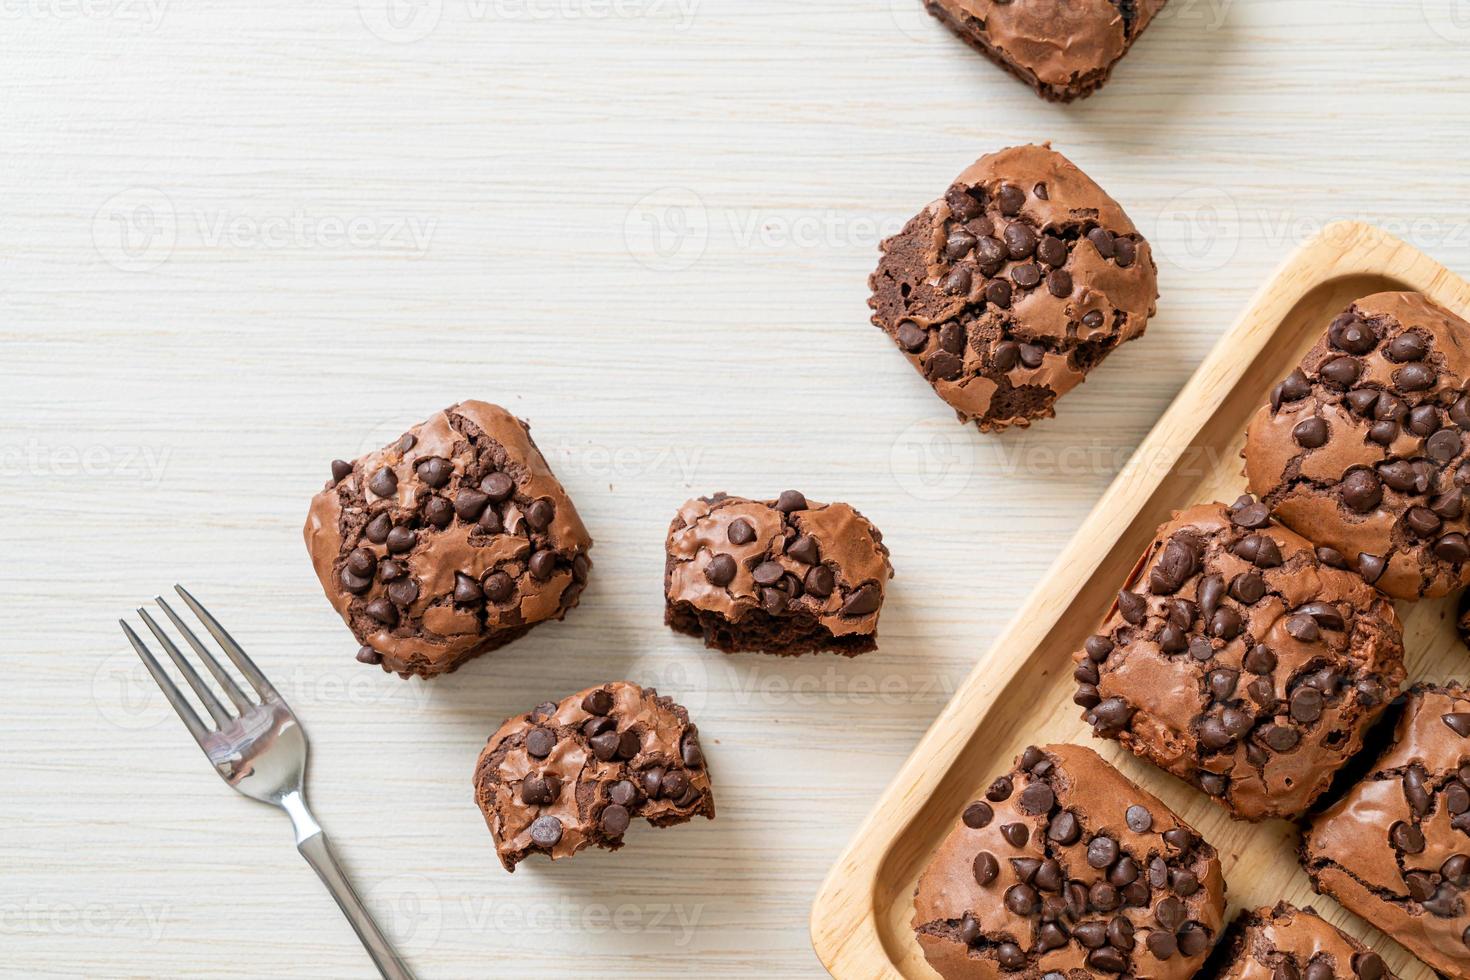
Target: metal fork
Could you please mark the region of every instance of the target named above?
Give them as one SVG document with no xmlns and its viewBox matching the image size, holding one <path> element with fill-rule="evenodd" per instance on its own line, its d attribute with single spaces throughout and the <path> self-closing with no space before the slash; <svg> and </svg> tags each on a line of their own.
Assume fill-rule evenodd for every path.
<svg viewBox="0 0 1470 980">
<path fill-rule="evenodd" d="M 253 702 L 188 626 L 160 596 L 155 601 L 207 668 L 236 710 L 231 714 L 164 630 L 143 607 L 136 610 L 163 647 L 213 720 L 213 727 L 205 724 L 135 631 L 123 620 L 118 621 L 143 663 L 219 775 L 240 794 L 282 808 L 292 820 L 297 848 L 323 881 L 352 926 L 383 977 L 389 980 L 413 980 L 413 975 L 378 927 L 332 853 L 327 837 L 310 812 L 303 788 L 308 749 L 305 733 L 286 702 L 229 633 L 187 590 L 176 584 L 178 594 L 228 656 L 260 699 Z"/>
</svg>

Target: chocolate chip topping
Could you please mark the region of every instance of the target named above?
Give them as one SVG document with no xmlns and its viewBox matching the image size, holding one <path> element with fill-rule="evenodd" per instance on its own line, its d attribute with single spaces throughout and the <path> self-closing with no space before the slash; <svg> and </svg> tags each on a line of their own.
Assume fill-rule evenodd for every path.
<svg viewBox="0 0 1470 980">
<path fill-rule="evenodd" d="M 1470 517 L 1463 509 L 1463 488 L 1470 480 L 1463 434 L 1470 423 L 1470 351 L 1461 342 L 1470 325 L 1414 293 L 1383 293 L 1361 299 L 1339 316 L 1250 424 L 1246 448 L 1248 482 L 1284 523 L 1349 561 L 1382 590 L 1403 600 L 1438 596 L 1470 583 Z"/>
<path fill-rule="evenodd" d="M 972 803 L 921 877 L 915 900 L 915 929 L 929 962 L 944 976 L 970 975 L 978 961 L 991 960 L 1002 970 L 1041 976 L 1049 968 L 1145 975 L 1183 980 L 1199 968 L 1223 921 L 1223 884 L 1215 853 L 1160 802 L 1130 783 L 1088 749 L 1073 745 L 1028 748 L 1011 772 L 993 781 L 982 800 Z M 1015 942 L 1014 937 L 1035 937 L 1033 942 Z"/>
<path fill-rule="evenodd" d="M 560 617 L 577 604 L 590 568 L 590 538 L 522 422 L 502 409 L 480 402 L 464 402 L 435 415 L 390 445 L 343 468 L 334 466 L 334 482 L 314 498 L 305 531 L 314 566 L 327 594 L 362 646 L 372 647 L 383 670 L 428 677 L 452 671 L 472 657 L 510 642 L 544 620 Z"/>
<path fill-rule="evenodd" d="M 617 682 L 579 693 L 507 720 L 487 743 L 475 771 L 476 799 L 484 813 L 503 865 L 509 870 L 531 853 L 543 851 L 555 859 L 567 857 L 590 845 L 617 850 L 633 816 L 660 827 L 685 822 L 697 815 L 714 816 L 712 791 L 696 730 L 685 709 L 668 698 L 626 682 Z"/>
<path fill-rule="evenodd" d="M 1324 566 L 1312 544 L 1270 520 L 1255 498 L 1243 497 L 1231 506 L 1203 505 L 1181 513 L 1159 529 L 1144 560 L 1120 592 L 1116 611 L 1074 657 L 1078 704 L 1097 736 L 1118 739 L 1131 750 L 1191 782 L 1242 819 L 1301 815 L 1328 786 L 1396 691 L 1404 675 L 1402 637 L 1391 603 L 1350 572 Z M 1155 739 L 1159 731 L 1178 733 L 1165 741 Z"/>
<path fill-rule="evenodd" d="M 686 502 L 671 526 L 667 541 L 666 586 L 666 623 L 677 631 L 705 638 L 706 645 L 727 651 L 758 650 L 787 656 L 827 649 L 849 656 L 875 649 L 877 620 L 892 568 L 880 532 L 849 505 L 812 503 L 797 491 L 788 491 L 772 502 L 719 494 Z"/>
<path fill-rule="evenodd" d="M 1157 297 L 1155 268 L 1148 248 L 1119 206 L 1067 160 L 1044 146 L 1011 148 L 978 161 L 897 236 L 885 242 L 880 266 L 871 278 L 873 318 L 959 415 L 987 431 L 1026 424 L 1053 415 L 1053 404 L 1117 346 L 1142 334 Z M 1030 197 L 1020 209 L 1012 212 L 1001 199 L 1002 187 L 1012 200 L 1040 182 L 1047 184 L 1047 198 Z"/>
</svg>

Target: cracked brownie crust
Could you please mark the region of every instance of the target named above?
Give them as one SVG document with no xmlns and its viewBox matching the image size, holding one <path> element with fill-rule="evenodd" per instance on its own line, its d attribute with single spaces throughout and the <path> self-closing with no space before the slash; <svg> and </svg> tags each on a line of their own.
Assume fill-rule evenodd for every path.
<svg viewBox="0 0 1470 980">
<path fill-rule="evenodd" d="M 900 234 L 883 242 L 880 264 L 870 279 L 872 318 L 963 421 L 974 421 L 982 431 L 993 431 L 1053 416 L 1055 400 L 1081 383 L 1089 371 L 1119 345 L 1142 335 L 1157 301 L 1157 274 L 1149 246 L 1121 208 L 1071 162 L 1045 145 L 1010 148 L 982 158 L 960 175 L 944 196 L 911 220 Z"/>
<path fill-rule="evenodd" d="M 654 691 L 628 682 L 616 682 L 581 692 L 507 720 L 488 742 L 477 763 L 474 780 L 476 802 L 484 814 L 502 864 L 509 871 L 532 853 L 544 853 L 554 860 L 568 857 L 589 846 L 618 850 L 633 817 L 641 817 L 657 828 L 683 823 L 699 815 L 715 818 L 713 793 L 696 726 L 690 723 L 686 709 Z"/>
<path fill-rule="evenodd" d="M 1106 82 L 1113 68 L 1165 4 L 1166 0 L 923 0 L 928 11 L 969 44 L 1049 100 L 1066 102 L 1092 94 Z"/>
<path fill-rule="evenodd" d="M 1395 696 L 1404 677 L 1402 635 L 1392 603 L 1353 573 L 1325 566 L 1309 541 L 1270 520 L 1265 507 L 1248 496 L 1229 508 L 1212 503 L 1184 510 L 1160 528 L 1100 629 L 1075 656 L 1078 702 L 1097 736 L 1121 741 L 1127 748 L 1203 790 L 1239 819 L 1300 816 L 1330 785 L 1334 774 L 1361 746 L 1365 732 Z"/>
<path fill-rule="evenodd" d="M 1273 908 L 1265 907 L 1243 913 L 1231 927 L 1229 956 L 1226 964 L 1215 977 L 1219 980 L 1397 980 L 1379 955 L 1323 920 L 1312 908 L 1300 909 L 1282 901 Z"/>
<path fill-rule="evenodd" d="M 829 651 L 851 656 L 876 649 L 877 624 L 892 566 L 880 532 L 858 512 L 844 503 L 823 504 L 810 502 L 798 491 L 785 491 L 777 500 L 757 500 L 720 494 L 686 501 L 671 525 L 666 544 L 665 621 L 674 631 L 702 637 L 707 646 L 729 652 L 753 650 L 782 655 Z"/>
<path fill-rule="evenodd" d="M 993 782 L 982 799 L 970 804 L 919 880 L 915 901 L 914 929 L 930 965 L 947 980 L 1011 977 L 1027 980 L 1106 975 L 1169 980 L 1194 976 L 1219 934 L 1223 923 L 1225 886 L 1215 851 L 1156 798 L 1133 784 L 1089 749 L 1069 744 L 1027 748 L 1012 771 Z"/>
<path fill-rule="evenodd" d="M 589 573 L 591 539 L 570 500 L 530 438 L 528 426 L 502 408 L 468 400 L 435 415 L 387 447 L 351 463 L 334 461 L 332 481 L 313 500 L 305 528 L 306 544 L 324 590 L 361 645 L 357 659 L 401 675 L 431 677 L 454 670 L 469 659 L 518 638 L 539 622 L 561 618 L 579 599 Z"/>
<path fill-rule="evenodd" d="M 1398 941 L 1442 975 L 1470 978 L 1470 909 L 1466 890 L 1470 887 L 1470 696 L 1458 685 L 1443 687 L 1424 685 L 1410 690 L 1391 745 L 1378 760 L 1373 771 L 1313 823 L 1302 845 L 1303 864 L 1314 886 Z"/>
<path fill-rule="evenodd" d="M 1465 431 L 1470 428 L 1470 349 L 1470 324 L 1413 293 L 1382 293 L 1359 300 L 1335 320 L 1301 363 L 1272 393 L 1269 405 L 1262 407 L 1249 425 L 1245 454 L 1248 487 L 1271 507 L 1279 519 L 1318 544 L 1329 547 L 1370 582 L 1396 598 L 1412 600 L 1443 595 L 1470 582 L 1470 518 L 1463 498 L 1470 481 L 1470 460 L 1465 451 Z"/>
</svg>

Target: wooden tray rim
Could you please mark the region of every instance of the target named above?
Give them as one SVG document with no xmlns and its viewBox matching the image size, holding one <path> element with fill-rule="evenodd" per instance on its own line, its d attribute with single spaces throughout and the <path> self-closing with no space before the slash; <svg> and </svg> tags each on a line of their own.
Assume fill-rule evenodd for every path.
<svg viewBox="0 0 1470 980">
<path fill-rule="evenodd" d="M 1470 299 L 1470 284 L 1419 250 L 1370 224 L 1348 221 L 1331 223 L 1290 255 L 1264 284 L 1172 402 L 986 655 L 982 656 L 912 752 L 828 874 L 811 908 L 810 934 L 817 957 L 835 978 L 903 977 L 884 949 L 875 897 L 877 873 L 892 846 L 947 773 L 1000 694 L 1022 670 L 1065 606 L 1094 572 L 1087 556 L 1111 552 L 1152 495 L 1139 489 L 1144 480 L 1150 491 L 1169 472 L 1282 324 L 1278 312 L 1291 310 L 1315 289 L 1336 280 L 1367 275 L 1390 278 L 1431 297 L 1453 290 Z"/>
</svg>

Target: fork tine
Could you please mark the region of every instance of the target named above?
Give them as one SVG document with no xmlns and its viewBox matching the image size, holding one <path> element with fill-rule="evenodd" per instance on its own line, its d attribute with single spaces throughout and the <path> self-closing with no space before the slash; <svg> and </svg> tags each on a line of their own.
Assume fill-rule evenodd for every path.
<svg viewBox="0 0 1470 980">
<path fill-rule="evenodd" d="M 195 712 L 140 638 L 125 621 L 119 619 L 119 624 L 147 669 L 163 693 L 196 741 L 203 747 L 210 733 L 205 727 Z"/>
<path fill-rule="evenodd" d="M 191 662 L 187 660 L 168 634 L 163 631 L 146 610 L 139 608 L 137 611 L 145 624 L 157 638 L 215 722 L 217 728 L 229 724 L 232 719 L 214 693 L 202 679 Z"/>
<path fill-rule="evenodd" d="M 199 657 L 233 703 L 242 714 L 255 706 L 247 697 L 233 678 L 222 666 L 215 655 L 202 643 L 188 626 L 161 597 L 155 597 L 155 601 Z"/>
<path fill-rule="evenodd" d="M 245 678 L 263 698 L 284 702 L 274 687 L 239 645 L 213 616 L 181 585 L 176 584 L 175 589 L 240 671 Z"/>
</svg>

